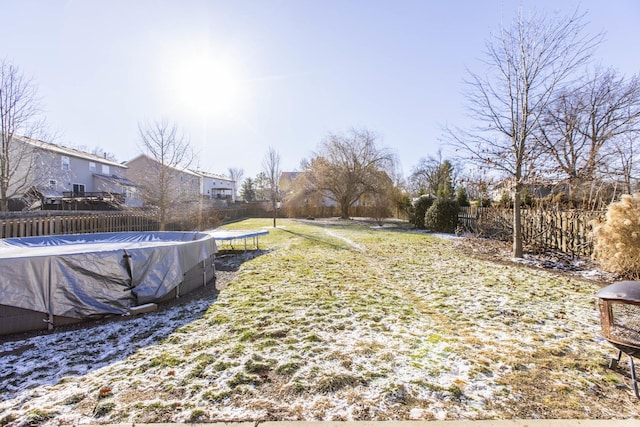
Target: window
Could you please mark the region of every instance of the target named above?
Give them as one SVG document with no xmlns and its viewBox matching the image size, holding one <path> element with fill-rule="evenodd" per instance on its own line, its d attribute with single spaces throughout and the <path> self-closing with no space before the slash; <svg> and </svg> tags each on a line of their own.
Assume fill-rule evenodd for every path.
<svg viewBox="0 0 640 427">
<path fill-rule="evenodd" d="M 136 189 L 132 187 L 123 186 L 122 189 L 122 194 L 126 194 L 125 195 L 127 199 L 132 199 L 136 197 Z"/>
<path fill-rule="evenodd" d="M 110 173 L 110 169 L 109 165 L 101 165 L 102 173 L 102 174 L 109 175 Z"/>
<path fill-rule="evenodd" d="M 62 156 L 61 159 L 61 168 L 63 171 L 67 171 L 70 170 L 70 162 L 69 157 L 65 156 Z"/>
<path fill-rule="evenodd" d="M 89 169 L 91 172 L 95 172 L 97 170 L 96 163 L 92 162 L 89 162 Z"/>
<path fill-rule="evenodd" d="M 79 196 L 84 196 L 85 190 L 85 185 L 83 184 L 73 184 L 73 191 L 74 195 Z"/>
</svg>

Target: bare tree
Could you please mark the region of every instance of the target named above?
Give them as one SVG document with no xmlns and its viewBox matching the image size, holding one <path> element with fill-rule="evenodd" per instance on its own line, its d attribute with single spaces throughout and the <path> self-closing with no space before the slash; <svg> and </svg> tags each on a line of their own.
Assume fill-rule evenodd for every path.
<svg viewBox="0 0 640 427">
<path fill-rule="evenodd" d="M 266 174 L 269 191 L 269 198 L 272 204 L 273 216 L 273 227 L 276 228 L 276 223 L 278 204 L 280 195 L 279 186 L 279 181 L 281 172 L 280 167 L 280 155 L 274 148 L 270 146 L 262 162 L 263 172 Z"/>
<path fill-rule="evenodd" d="M 101 146 L 97 146 L 90 150 L 85 150 L 96 156 L 102 157 L 107 160 L 113 161 L 117 161 L 117 158 L 115 154 L 111 152 L 109 152 Z"/>
<path fill-rule="evenodd" d="M 539 145 L 534 137 L 540 123 L 540 116 L 547 108 L 556 90 L 580 67 L 587 63 L 600 38 L 583 35 L 584 16 L 577 12 L 565 17 L 550 17 L 537 15 L 525 16 L 521 10 L 509 26 L 503 26 L 486 42 L 486 73 L 469 72 L 466 97 L 471 116 L 478 122 L 478 126 L 470 131 L 450 130 L 449 135 L 466 160 L 482 167 L 487 167 L 507 175 L 512 182 L 513 214 L 513 257 L 523 257 L 520 204 L 521 195 L 526 183 L 535 171 L 535 161 L 539 153 Z"/>
<path fill-rule="evenodd" d="M 11 198 L 21 196 L 33 185 L 32 181 L 35 158 L 33 145 L 21 143 L 19 136 L 31 137 L 42 130 L 43 122 L 40 118 L 41 106 L 37 94 L 37 88 L 31 79 L 26 78 L 18 67 L 4 60 L 0 60 L 0 211 L 8 211 L 8 203 Z"/>
<path fill-rule="evenodd" d="M 385 172 L 390 177 L 394 177 L 395 157 L 387 148 L 379 148 L 376 144 L 376 135 L 368 130 L 352 130 L 344 135 L 329 134 L 321 144 L 320 149 L 310 161 L 303 161 L 302 165 L 309 188 L 316 192 L 322 193 L 339 205 L 342 218 L 347 219 L 349 215 L 349 208 L 357 202 L 362 196 L 375 194 L 379 189 L 376 184 L 385 181 L 380 179 L 380 173 Z"/>
<path fill-rule="evenodd" d="M 628 137 L 637 133 L 640 123 L 640 79 L 636 76 L 627 81 L 612 69 L 604 70 L 596 69 L 593 74 L 560 92 L 545 110 L 539 132 L 541 145 L 551 161 L 546 163 L 551 170 L 558 172 L 568 179 L 570 198 L 586 183 L 592 183 L 609 170 L 609 160 L 621 153 L 623 162 L 627 161 L 627 153 L 620 152 L 620 145 L 628 141 Z"/>
<path fill-rule="evenodd" d="M 637 186 L 640 176 L 637 171 L 638 163 L 640 162 L 638 145 L 640 142 L 638 138 L 640 131 L 624 135 L 624 137 L 616 139 L 613 149 L 614 152 L 612 156 L 613 160 L 609 166 L 607 172 L 623 182 L 623 192 L 627 194 L 632 194 L 638 189 Z"/>
<path fill-rule="evenodd" d="M 372 176 L 373 180 L 371 184 L 375 191 L 370 192 L 369 198 L 370 200 L 369 206 L 372 208 L 371 213 L 372 218 L 376 221 L 379 226 L 383 225 L 384 220 L 392 215 L 392 209 L 399 198 L 398 192 L 400 191 L 389 174 L 385 171 L 382 170 Z"/>
<path fill-rule="evenodd" d="M 229 178 L 234 181 L 234 200 L 236 200 L 237 195 L 237 191 L 239 187 L 244 176 L 244 170 L 240 168 L 229 168 L 228 171 Z"/>
<path fill-rule="evenodd" d="M 459 185 L 465 188 L 469 199 L 473 201 L 476 201 L 479 206 L 484 206 L 490 202 L 489 188 L 494 184 L 492 176 L 488 175 L 486 169 L 471 168 L 469 169 L 462 169 L 458 178 Z"/>
<path fill-rule="evenodd" d="M 432 156 L 420 159 L 419 163 L 414 167 L 411 175 L 410 180 L 414 193 L 419 195 L 426 194 L 436 195 L 445 187 L 453 186 L 457 179 L 459 172 L 459 166 L 443 158 L 441 150 L 438 150 L 437 156 Z"/>
<path fill-rule="evenodd" d="M 189 172 L 188 168 L 194 160 L 194 155 L 188 138 L 180 132 L 177 126 L 164 119 L 143 125 L 139 124 L 140 147 L 150 161 L 145 162 L 145 166 L 133 171 L 133 180 L 142 184 L 145 202 L 158 208 L 159 214 L 160 230 L 164 230 L 173 210 L 184 210 L 184 206 L 179 205 L 181 201 L 194 198 L 199 190 L 199 179 L 192 177 L 193 173 Z M 197 183 L 194 191 L 194 184 L 197 179 Z"/>
</svg>

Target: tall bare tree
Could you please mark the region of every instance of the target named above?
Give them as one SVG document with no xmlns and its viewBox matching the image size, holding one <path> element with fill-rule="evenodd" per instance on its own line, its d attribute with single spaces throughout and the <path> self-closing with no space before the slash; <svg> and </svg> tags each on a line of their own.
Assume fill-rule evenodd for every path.
<svg viewBox="0 0 640 427">
<path fill-rule="evenodd" d="M 544 150 L 552 160 L 549 164 L 552 168 L 557 169 L 573 184 L 577 186 L 584 182 L 596 180 L 596 173 L 606 171 L 606 158 L 612 156 L 616 151 L 616 140 L 637 133 L 640 126 L 640 80 L 636 75 L 627 81 L 613 69 L 602 70 L 596 69 L 594 73 L 560 92 L 544 113 L 540 130 L 540 140 Z"/>
<path fill-rule="evenodd" d="M 230 179 L 234 181 L 234 201 L 235 199 L 236 201 L 238 188 L 240 188 L 241 182 L 244 176 L 244 170 L 240 168 L 234 168 L 232 167 L 228 169 L 228 174 Z"/>
<path fill-rule="evenodd" d="M 197 195 L 191 190 L 184 181 L 184 177 L 190 174 L 187 169 L 193 162 L 195 157 L 188 138 L 181 132 L 175 124 L 170 124 L 167 119 L 138 125 L 140 141 L 140 147 L 150 161 L 146 162 L 145 167 L 136 169 L 132 178 L 142 184 L 144 198 L 147 203 L 157 207 L 159 211 L 160 230 L 164 230 L 173 210 L 184 210 L 180 203 L 186 196 L 190 198 Z"/>
<path fill-rule="evenodd" d="M 389 149 L 378 147 L 376 143 L 376 134 L 366 129 L 358 130 L 354 129 L 345 134 L 329 134 L 322 143 L 319 150 L 312 159 L 303 161 L 302 165 L 310 191 L 320 192 L 339 204 L 341 217 L 345 219 L 349 218 L 349 208 L 357 202 L 363 195 L 372 195 L 382 190 L 377 184 L 387 181 L 380 179 L 380 172 L 387 173 L 388 177 L 394 177 L 395 157 Z"/>
<path fill-rule="evenodd" d="M 512 182 L 513 216 L 513 257 L 523 256 L 520 204 L 521 195 L 527 181 L 535 171 L 535 160 L 539 153 L 539 145 L 533 136 L 540 124 L 540 118 L 553 98 L 555 91 L 575 73 L 577 69 L 588 62 L 601 37 L 592 37 L 584 34 L 584 15 L 577 12 L 565 17 L 538 15 L 525 15 L 521 9 L 512 23 L 501 26 L 498 32 L 492 34 L 486 44 L 485 72 L 469 72 L 466 97 L 468 107 L 471 115 L 479 125 L 468 131 L 450 130 L 449 134 L 462 155 L 467 161 L 483 167 L 488 167 L 507 175 Z"/>
<path fill-rule="evenodd" d="M 31 137 L 42 130 L 43 122 L 40 118 L 41 106 L 35 83 L 30 79 L 25 77 L 20 68 L 5 60 L 0 60 L 0 211 L 7 211 L 9 199 L 21 195 L 33 185 L 30 180 L 33 175 L 31 172 L 34 167 L 35 158 L 33 144 L 24 144 L 19 140 L 19 136 Z"/>
<path fill-rule="evenodd" d="M 281 171 L 280 161 L 281 162 L 279 153 L 274 148 L 270 146 L 262 162 L 263 171 L 267 179 L 269 195 L 269 200 L 271 201 L 273 213 L 273 227 L 276 227 L 277 212 L 280 195 L 279 186 L 279 182 Z"/>
</svg>

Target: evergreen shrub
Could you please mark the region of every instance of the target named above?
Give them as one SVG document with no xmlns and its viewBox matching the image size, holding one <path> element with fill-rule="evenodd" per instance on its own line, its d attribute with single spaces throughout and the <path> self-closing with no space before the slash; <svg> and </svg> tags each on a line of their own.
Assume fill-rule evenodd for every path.
<svg viewBox="0 0 640 427">
<path fill-rule="evenodd" d="M 466 190 L 464 187 L 460 187 L 457 191 L 456 195 L 456 199 L 460 207 L 468 207 L 471 205 L 470 204 Z"/>
<path fill-rule="evenodd" d="M 456 200 L 441 198 L 437 198 L 429 208 L 426 213 L 424 219 L 425 227 L 433 231 L 437 232 L 454 233 L 457 227 L 458 219 L 459 206 Z"/>
<path fill-rule="evenodd" d="M 425 225 L 424 221 L 426 212 L 431 206 L 434 202 L 434 198 L 428 195 L 422 195 L 414 202 L 413 211 L 410 220 L 415 227 L 419 229 L 424 229 Z"/>
</svg>

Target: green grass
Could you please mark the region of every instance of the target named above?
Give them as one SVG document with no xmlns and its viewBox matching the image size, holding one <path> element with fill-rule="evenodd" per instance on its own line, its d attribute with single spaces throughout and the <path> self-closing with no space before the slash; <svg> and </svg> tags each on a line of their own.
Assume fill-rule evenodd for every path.
<svg viewBox="0 0 640 427">
<path fill-rule="evenodd" d="M 236 282 L 221 297 L 224 307 L 233 307 L 240 316 L 229 310 L 210 314 L 242 325 L 242 330 L 233 338 L 246 344 L 245 352 L 284 352 L 290 356 L 330 359 L 327 347 L 341 345 L 333 335 L 355 330 L 366 331 L 390 338 L 382 344 L 364 340 L 350 351 L 358 360 L 339 362 L 351 372 L 315 377 L 308 369 L 296 366 L 295 375 L 313 383 L 310 388 L 325 393 L 343 389 L 342 385 L 355 386 L 364 384 L 363 378 L 387 378 L 389 370 L 383 364 L 395 362 L 394 347 L 415 369 L 424 370 L 426 375 L 443 375 L 451 369 L 446 362 L 451 356 L 462 357 L 471 364 L 466 382 L 479 379 L 497 384 L 495 366 L 533 365 L 535 370 L 554 359 L 554 379 L 560 381 L 582 368 L 557 355 L 566 353 L 567 341 L 576 344 L 574 332 L 583 326 L 577 323 L 565 325 L 565 331 L 557 335 L 550 334 L 547 327 L 559 313 L 593 313 L 592 298 L 597 286 L 516 265 L 503 265 L 469 257 L 455 251 L 452 242 L 422 234 L 372 229 L 367 225 L 350 222 L 328 225 L 278 220 L 279 229 L 269 228 L 269 235 L 261 238 L 261 245 L 267 252 L 243 264 Z M 525 379 L 515 370 L 504 375 L 532 396 L 541 391 L 533 376 Z M 447 392 L 457 401 L 467 394 L 458 383 L 442 385 L 427 378 L 425 388 Z M 247 220 L 227 227 L 241 229 L 256 229 L 270 226 L 269 220 Z M 548 356 L 538 361 L 530 355 L 544 342 Z M 597 363 L 589 368 L 591 373 L 605 376 L 604 368 Z M 378 368 L 357 363 L 363 359 L 380 361 Z M 600 355 L 591 346 L 588 358 L 599 360 Z M 271 374 L 286 377 L 285 370 L 276 368 Z M 586 388 L 562 393 L 578 394 L 588 392 Z M 285 329 L 281 336 L 270 332 Z M 583 339 L 593 338 L 588 333 Z"/>
<path fill-rule="evenodd" d="M 457 251 L 453 242 L 423 234 L 381 229 L 350 221 L 331 224 L 278 220 L 278 229 L 272 229 L 270 219 L 253 219 L 225 226 L 229 229 L 257 230 L 268 226 L 269 234 L 260 238 L 261 252 L 244 258 L 234 279 L 217 295 L 201 318 L 179 328 L 156 347 L 142 348 L 111 373 L 108 368 L 100 370 L 98 384 L 110 384 L 115 392 L 107 402 L 117 402 L 117 408 L 104 406 L 101 422 L 145 422 L 234 421 L 264 419 L 321 419 L 328 414 L 353 419 L 406 419 L 413 408 L 424 409 L 424 414 L 444 413 L 451 418 L 567 418 L 635 416 L 632 395 L 621 386 L 627 379 L 606 369 L 602 355 L 609 350 L 598 342 L 597 312 L 592 302 L 597 285 L 521 266 L 476 259 Z M 69 406 L 91 404 L 80 387 L 64 407 L 34 414 L 32 420 L 67 411 Z M 141 390 L 138 399 L 121 399 L 123 393 L 131 389 Z M 134 376 L 136 388 L 126 379 Z M 349 405 L 349 411 L 337 405 Z"/>
</svg>

